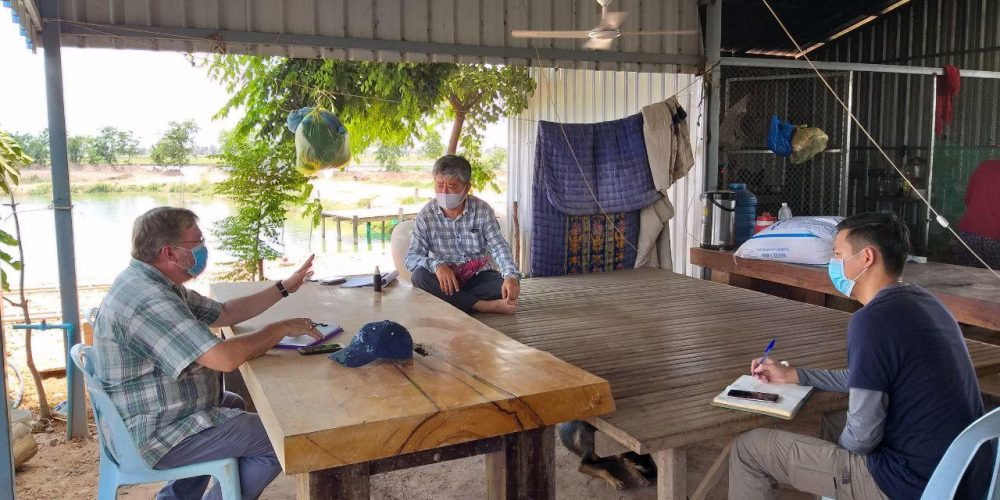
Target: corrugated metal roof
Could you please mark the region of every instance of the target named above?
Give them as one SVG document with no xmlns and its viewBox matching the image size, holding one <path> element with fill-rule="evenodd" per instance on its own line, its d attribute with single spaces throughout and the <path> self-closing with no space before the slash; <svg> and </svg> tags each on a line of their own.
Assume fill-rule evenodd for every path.
<svg viewBox="0 0 1000 500">
<path fill-rule="evenodd" d="M 63 46 L 234 53 L 388 61 L 494 63 L 643 71 L 693 71 L 703 60 L 701 36 L 625 36 L 618 40 L 614 49 L 606 52 L 582 50 L 582 41 L 569 39 L 526 41 L 509 37 L 512 29 L 585 30 L 596 25 L 600 10 L 595 0 L 59 0 L 59 18 L 43 22 L 60 22 Z M 697 0 L 617 0 L 610 8 L 631 11 L 622 28 L 627 31 L 700 30 Z M 37 16 L 21 16 L 21 23 L 39 45 Z M 13 0 L 27 9 L 50 0 Z M 541 52 L 542 61 L 537 61 L 535 49 Z"/>
</svg>

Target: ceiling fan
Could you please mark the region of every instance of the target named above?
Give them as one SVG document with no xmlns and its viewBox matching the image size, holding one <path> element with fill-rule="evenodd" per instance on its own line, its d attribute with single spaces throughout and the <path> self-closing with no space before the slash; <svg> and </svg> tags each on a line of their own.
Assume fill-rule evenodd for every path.
<svg viewBox="0 0 1000 500">
<path fill-rule="evenodd" d="M 601 7 L 601 18 L 599 24 L 588 31 L 550 31 L 528 30 L 513 30 L 511 36 L 515 38 L 564 38 L 581 39 L 590 38 L 584 44 L 585 48 L 596 50 L 607 50 L 611 48 L 615 39 L 623 35 L 654 35 L 658 36 L 673 35 L 688 35 L 699 34 L 697 30 L 643 31 L 624 31 L 619 28 L 628 15 L 627 11 L 609 11 L 608 6 L 615 0 L 596 0 Z"/>
</svg>

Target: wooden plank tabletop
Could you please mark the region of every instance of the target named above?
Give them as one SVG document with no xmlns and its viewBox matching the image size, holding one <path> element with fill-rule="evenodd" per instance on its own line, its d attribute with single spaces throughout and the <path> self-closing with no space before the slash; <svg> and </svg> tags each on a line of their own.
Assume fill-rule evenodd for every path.
<svg viewBox="0 0 1000 500">
<path fill-rule="evenodd" d="M 907 263 L 904 272 L 903 280 L 928 289 L 944 303 L 960 322 L 1000 331 L 1000 281 L 986 269 L 931 262 L 923 264 Z M 735 258 L 732 253 L 698 248 L 691 248 L 691 264 L 720 271 L 798 287 L 835 295 L 840 294 L 832 286 L 825 267 L 800 265 L 769 261 Z"/>
<path fill-rule="evenodd" d="M 478 319 L 518 341 L 551 353 L 610 382 L 617 408 L 616 412 L 591 420 L 597 427 L 634 451 L 644 453 L 684 446 L 720 436 L 730 435 L 774 422 L 773 418 L 711 406 L 710 401 L 739 375 L 748 373 L 750 360 L 760 355 L 771 338 L 778 339 L 772 356 L 799 366 L 833 369 L 846 367 L 846 326 L 850 314 L 658 270 L 644 269 L 597 274 L 523 280 L 518 312 L 515 316 L 481 315 Z M 968 340 L 979 375 L 1000 373 L 1000 348 Z M 812 395 L 801 412 L 809 413 L 846 407 L 846 395 L 819 392 Z"/>
<path fill-rule="evenodd" d="M 310 472 L 526 430 L 607 413 L 615 409 L 607 382 L 542 351 L 516 342 L 423 291 L 396 283 L 378 295 L 369 288 L 353 289 L 306 283 L 299 291 L 256 318 L 234 328 L 237 335 L 253 331 L 273 321 L 293 317 L 304 317 L 341 326 L 347 331 L 334 339 L 345 346 L 364 323 L 388 319 L 406 326 L 416 343 L 423 343 L 430 354 L 402 362 L 380 361 L 356 369 L 346 368 L 324 356 L 302 356 L 294 351 L 274 351 L 243 365 L 240 370 L 286 474 Z M 211 285 L 212 296 L 222 301 L 248 294 L 274 284 L 258 282 Z"/>
</svg>

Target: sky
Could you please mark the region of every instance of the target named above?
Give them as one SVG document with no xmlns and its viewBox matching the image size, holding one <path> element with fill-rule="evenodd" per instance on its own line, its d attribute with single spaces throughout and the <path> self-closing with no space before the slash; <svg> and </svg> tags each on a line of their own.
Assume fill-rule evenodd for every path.
<svg viewBox="0 0 1000 500">
<path fill-rule="evenodd" d="M 220 132 L 234 126 L 239 117 L 231 116 L 222 120 L 213 120 L 213 116 L 229 98 L 222 85 L 209 79 L 205 69 L 193 66 L 182 53 L 149 51 L 102 49 L 79 49 L 63 47 L 62 52 L 65 108 L 68 134 L 73 135 L 96 135 L 103 126 L 110 126 L 135 132 L 142 146 L 150 146 L 159 139 L 169 121 L 195 120 L 200 127 L 197 144 L 202 147 L 216 144 Z M 0 10 L 0 68 L 5 76 L 0 79 L 0 128 L 13 133 L 38 132 L 47 127 L 47 111 L 43 54 L 41 48 L 34 53 L 27 49 L 16 25 L 6 18 L 7 9 Z M 485 130 L 485 146 L 506 146 L 506 123 L 501 123 Z M 442 126 L 442 136 L 447 138 L 447 128 Z"/>
</svg>

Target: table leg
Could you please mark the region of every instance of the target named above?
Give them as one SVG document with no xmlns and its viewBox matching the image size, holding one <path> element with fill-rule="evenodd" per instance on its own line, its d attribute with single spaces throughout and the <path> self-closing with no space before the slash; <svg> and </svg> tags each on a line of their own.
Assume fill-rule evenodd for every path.
<svg viewBox="0 0 1000 500">
<path fill-rule="evenodd" d="M 362 463 L 297 475 L 297 499 L 302 500 L 324 500 L 328 499 L 347 500 L 369 500 L 369 463 Z"/>
<path fill-rule="evenodd" d="M 342 240 L 342 234 L 341 223 L 340 219 L 335 219 L 338 248 L 339 251 L 339 246 Z"/>
<path fill-rule="evenodd" d="M 653 452 L 652 456 L 657 467 L 657 500 L 686 500 L 686 475 L 687 471 L 686 456 L 686 450 L 682 447 Z"/>
<path fill-rule="evenodd" d="M 690 500 L 704 500 L 707 496 L 709 492 L 718 482 L 726 471 L 729 459 L 730 452 L 734 441 L 731 440 L 716 459 L 690 498 Z"/>
<path fill-rule="evenodd" d="M 321 217 L 322 238 L 322 239 L 325 243 L 326 237 L 326 217 L 322 216 Z"/>
<path fill-rule="evenodd" d="M 504 436 L 501 450 L 486 455 L 486 465 L 487 499 L 492 500 L 522 500 L 555 499 L 555 445 L 554 428 L 550 426 L 543 429 L 534 429 Z"/>
</svg>

